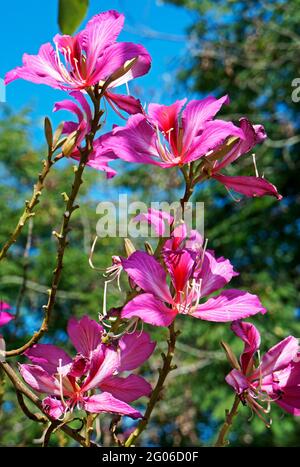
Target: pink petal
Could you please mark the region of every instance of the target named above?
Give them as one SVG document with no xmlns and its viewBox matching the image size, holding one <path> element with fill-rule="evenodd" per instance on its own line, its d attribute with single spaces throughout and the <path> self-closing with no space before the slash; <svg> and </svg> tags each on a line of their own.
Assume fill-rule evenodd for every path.
<svg viewBox="0 0 300 467">
<path fill-rule="evenodd" d="M 19 366 L 19 370 L 23 378 L 29 386 L 30 386 L 35 390 L 42 393 L 50 394 L 55 395 L 59 395 L 59 387 L 58 382 L 55 377 L 51 375 L 47 372 L 41 367 L 36 365 L 23 364 Z"/>
<path fill-rule="evenodd" d="M 237 394 L 241 394 L 247 389 L 248 389 L 250 384 L 246 377 L 239 371 L 237 369 L 233 369 L 226 377 L 225 379 L 227 383 L 228 384 L 233 387 L 233 388 Z"/>
<path fill-rule="evenodd" d="M 149 225 L 152 225 L 157 236 L 164 236 L 166 223 L 170 226 L 172 223 L 174 219 L 169 213 L 150 208 L 149 208 L 147 212 L 148 213 L 142 213 L 137 216 L 132 220 L 135 222 L 139 222 L 144 221 L 148 222 Z"/>
<path fill-rule="evenodd" d="M 146 323 L 151 324 L 155 326 L 169 326 L 175 318 L 177 313 L 165 306 L 163 302 L 152 295 L 153 294 L 146 293 L 145 294 L 139 295 L 126 304 L 121 313 L 121 317 L 128 319 L 134 317 L 138 317 Z"/>
<path fill-rule="evenodd" d="M 5 79 L 5 84 L 8 84 L 14 80 L 19 79 L 19 78 L 39 84 L 45 84 L 55 88 L 60 89 L 64 87 L 64 80 L 61 74 L 57 61 L 56 53 L 51 44 L 47 43 L 41 46 L 37 55 L 33 55 L 23 54 L 23 66 L 15 68 L 6 74 Z"/>
<path fill-rule="evenodd" d="M 120 43 L 115 43 L 106 48 L 97 63 L 97 67 L 93 75 L 93 81 L 96 82 L 101 80 L 105 81 L 126 64 L 127 61 L 137 58 L 137 60 L 129 70 L 119 78 L 109 84 L 108 88 L 113 88 L 125 83 L 126 83 L 134 78 L 144 75 L 149 71 L 151 64 L 151 57 L 145 48 L 141 45 L 124 42 L 118 42 Z"/>
<path fill-rule="evenodd" d="M 137 99 L 130 95 L 125 95 L 117 94 L 107 91 L 106 90 L 105 96 L 109 103 L 113 103 L 115 105 L 120 109 L 126 112 L 131 115 L 139 113 L 143 113 L 143 108 L 139 99 Z"/>
<path fill-rule="evenodd" d="M 203 130 L 206 122 L 211 120 L 221 108 L 225 104 L 229 102 L 228 96 L 226 95 L 217 100 L 214 96 L 209 96 L 201 100 L 193 100 L 189 102 L 183 112 L 182 117 L 182 121 L 184 132 L 184 138 L 183 143 L 185 147 L 189 147 L 192 143 L 194 138 Z"/>
<path fill-rule="evenodd" d="M 250 176 L 225 176 L 220 174 L 218 175 L 213 175 L 213 179 L 214 178 L 226 186 L 227 189 L 232 189 L 237 192 L 249 197 L 259 197 L 267 195 L 274 196 L 281 201 L 282 197 L 278 192 L 275 186 L 269 182 L 265 179 L 260 177 Z"/>
<path fill-rule="evenodd" d="M 172 303 L 172 298 L 166 280 L 166 274 L 163 268 L 155 258 L 147 253 L 142 251 L 136 251 L 127 259 L 122 258 L 122 265 L 124 269 L 129 276 L 143 291 L 148 292 L 160 299 L 167 302 Z"/>
<path fill-rule="evenodd" d="M 13 318 L 14 320 L 14 316 L 9 313 L 5 311 L 0 311 L 0 327 L 4 326 L 5 325 L 11 321 Z"/>
<path fill-rule="evenodd" d="M 204 128 L 200 136 L 196 136 L 193 140 L 190 147 L 188 146 L 183 146 L 186 148 L 187 152 L 183 159 L 185 163 L 194 161 L 205 155 L 208 151 L 215 149 L 221 145 L 228 137 L 233 136 L 244 137 L 242 130 L 236 126 L 231 122 L 219 120 L 215 120 L 206 123 Z"/>
<path fill-rule="evenodd" d="M 289 336 L 274 346 L 267 352 L 263 355 L 259 368 L 252 374 L 253 379 L 257 378 L 261 376 L 265 376 L 275 372 L 283 369 L 288 366 L 291 362 L 297 355 L 299 348 L 298 339 L 292 336 Z"/>
<path fill-rule="evenodd" d="M 72 360 L 66 352 L 62 349 L 56 346 L 49 344 L 36 344 L 24 352 L 24 353 L 33 363 L 38 365 L 46 371 L 47 373 L 52 374 L 57 373 L 57 368 L 68 364 L 72 362 Z"/>
<path fill-rule="evenodd" d="M 99 58 L 105 49 L 113 44 L 117 38 L 123 27 L 124 21 L 124 15 L 114 10 L 110 10 L 94 16 L 87 24 L 86 28 L 80 33 L 81 44 L 86 53 L 86 61 L 87 75 L 91 76 L 94 71 L 99 65 Z M 90 84 L 95 84 L 96 80 Z"/>
<path fill-rule="evenodd" d="M 151 394 L 152 388 L 150 384 L 146 380 L 140 376 L 132 374 L 125 378 L 114 376 L 103 381 L 100 385 L 101 391 L 107 392 L 113 395 L 117 399 L 121 400 L 128 403 L 132 402 L 144 396 L 148 396 Z"/>
<path fill-rule="evenodd" d="M 84 401 L 84 410 L 93 413 L 100 413 L 104 412 L 109 413 L 114 413 L 128 416 L 135 419 L 142 417 L 141 413 L 130 406 L 124 402 L 114 398 L 111 394 L 104 392 L 104 393 L 85 398 Z"/>
<path fill-rule="evenodd" d="M 173 251 L 165 251 L 163 255 L 164 261 L 168 270 L 174 287 L 176 292 L 178 293 L 182 291 L 186 288 L 188 282 L 192 275 L 194 268 L 196 260 L 196 256 L 195 252 L 185 249 Z"/>
<path fill-rule="evenodd" d="M 247 373 L 248 367 L 250 362 L 251 362 L 254 355 L 259 348 L 261 340 L 259 332 L 255 326 L 251 323 L 239 321 L 236 321 L 231 324 L 231 328 L 236 335 L 242 339 L 245 345 L 243 352 L 241 356 L 241 365 L 244 373 Z"/>
<path fill-rule="evenodd" d="M 240 127 L 244 134 L 244 139 L 239 139 L 232 149 L 223 159 L 214 166 L 213 173 L 217 173 L 225 167 L 230 164 L 236 160 L 242 155 L 248 153 L 254 146 L 262 141 L 266 138 L 266 134 L 262 125 L 257 125 L 253 126 L 247 118 L 240 118 Z"/>
<path fill-rule="evenodd" d="M 101 138 L 103 152 L 112 151 L 119 158 L 129 162 L 146 163 L 157 165 L 162 164 L 158 159 L 159 155 L 156 146 L 157 135 L 155 131 L 148 122 L 146 118 L 142 113 L 130 116 L 125 127 L 118 127 Z"/>
<path fill-rule="evenodd" d="M 120 366 L 119 371 L 128 371 L 133 370 L 137 368 L 143 364 L 150 356 L 153 352 L 156 346 L 156 342 L 151 342 L 150 336 L 145 332 L 141 333 L 137 331 L 131 334 L 126 334 L 119 340 L 120 356 L 121 362 Z"/>
<path fill-rule="evenodd" d="M 103 380 L 113 375 L 119 368 L 120 364 L 120 359 L 119 354 L 114 348 L 107 347 L 103 344 L 104 345 L 100 346 L 92 353 L 90 365 L 90 369 L 86 380 L 82 388 L 82 391 L 85 392 L 96 387 L 98 387 Z"/>
<path fill-rule="evenodd" d="M 191 313 L 194 317 L 209 321 L 220 322 L 227 322 L 239 320 L 259 313 L 265 313 L 266 311 L 257 296 L 241 290 L 230 289 L 224 291 L 216 297 L 212 297 L 203 304 L 198 305 L 196 312 Z"/>
<path fill-rule="evenodd" d="M 71 318 L 68 323 L 67 331 L 70 338 L 76 350 L 84 356 L 89 357 L 90 353 L 97 348 L 101 341 L 103 330 L 102 326 L 94 320 L 91 319 L 87 316 L 83 316 L 79 321 L 75 318 Z"/>
<path fill-rule="evenodd" d="M 234 276 L 239 275 L 234 270 L 232 265 L 229 260 L 222 257 L 216 259 L 213 254 L 207 251 L 204 256 L 202 266 L 197 276 L 197 281 L 201 281 L 201 295 L 206 296 L 225 286 Z"/>
<path fill-rule="evenodd" d="M 172 250 L 170 251 L 175 251 L 182 247 L 182 244 L 187 237 L 187 228 L 185 224 L 184 223 L 175 227 L 173 231 L 172 230 L 171 238 L 169 239 L 165 242 L 163 250 L 165 251 Z"/>
<path fill-rule="evenodd" d="M 53 397 L 46 397 L 42 402 L 43 407 L 44 411 L 54 419 L 58 419 L 65 413 L 66 409 L 66 408 L 60 400 Z"/>
</svg>

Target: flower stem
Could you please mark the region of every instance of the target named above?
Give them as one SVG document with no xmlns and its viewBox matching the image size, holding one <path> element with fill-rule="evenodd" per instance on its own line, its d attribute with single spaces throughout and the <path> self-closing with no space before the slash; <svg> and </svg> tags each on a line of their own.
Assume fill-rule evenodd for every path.
<svg viewBox="0 0 300 467">
<path fill-rule="evenodd" d="M 139 423 L 136 429 L 133 431 L 125 442 L 124 447 L 130 447 L 134 444 L 141 434 L 146 428 L 149 422 L 152 413 L 154 409 L 156 404 L 159 400 L 167 377 L 170 372 L 177 367 L 172 365 L 172 361 L 174 356 L 176 341 L 179 332 L 175 331 L 175 327 L 174 322 L 169 326 L 169 330 L 168 349 L 167 354 L 162 354 L 163 361 L 163 365 L 159 372 L 159 377 L 154 389 L 149 400 L 146 411 L 143 418 Z"/>
<path fill-rule="evenodd" d="M 223 447 L 228 446 L 229 442 L 226 438 L 232 426 L 234 417 L 237 415 L 238 411 L 238 407 L 240 403 L 240 398 L 236 395 L 231 409 L 230 410 L 226 410 L 226 415 L 224 424 L 223 424 L 218 436 L 217 440 L 214 446 L 217 447 Z"/>
</svg>

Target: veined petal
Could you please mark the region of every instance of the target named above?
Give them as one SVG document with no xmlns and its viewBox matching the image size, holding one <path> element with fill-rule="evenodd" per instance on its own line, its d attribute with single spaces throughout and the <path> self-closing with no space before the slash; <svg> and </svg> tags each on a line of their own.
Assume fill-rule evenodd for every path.
<svg viewBox="0 0 300 467">
<path fill-rule="evenodd" d="M 108 88 L 113 88 L 125 83 L 136 77 L 141 76 L 147 73 L 151 64 L 151 58 L 146 49 L 142 46 L 137 44 L 124 42 L 119 42 L 113 44 L 106 48 L 97 63 L 95 71 L 92 76 L 93 82 L 109 80 Z M 125 64 L 136 57 L 136 60 L 128 71 L 124 70 L 124 74 L 120 70 L 121 76 L 111 82 L 111 76 L 115 73 L 119 74 L 119 70 L 123 68 Z"/>
<path fill-rule="evenodd" d="M 15 68 L 6 74 L 5 79 L 5 85 L 19 78 L 39 84 L 45 84 L 58 89 L 64 89 L 64 79 L 62 76 L 61 71 L 58 65 L 56 53 L 51 44 L 47 43 L 41 46 L 37 55 L 33 55 L 23 54 L 23 66 Z"/>
<path fill-rule="evenodd" d="M 244 134 L 242 130 L 231 122 L 227 121 L 219 120 L 214 120 L 206 123 L 202 132 L 200 136 L 195 136 L 190 146 L 184 145 L 185 150 L 184 161 L 185 163 L 194 161 L 200 158 L 204 155 L 211 150 L 215 149 L 223 143 L 225 139 L 231 136 L 237 136 L 242 139 L 244 138 Z"/>
<path fill-rule="evenodd" d="M 139 99 L 134 98 L 133 96 L 129 95 L 116 94 L 112 92 L 106 91 L 105 93 L 105 97 L 112 106 L 114 109 L 114 105 L 115 105 L 120 109 L 126 112 L 131 115 L 133 115 L 139 113 L 143 113 L 143 108 Z"/>
<path fill-rule="evenodd" d="M 120 364 L 119 371 L 130 371 L 135 369 L 142 365 L 150 356 L 153 352 L 156 346 L 156 342 L 152 342 L 150 337 L 148 333 L 135 331 L 134 333 L 130 334 L 126 334 L 119 340 L 120 356 Z"/>
<path fill-rule="evenodd" d="M 89 358 L 91 352 L 96 349 L 101 342 L 101 338 L 103 331 L 102 326 L 94 320 L 91 319 L 87 316 L 83 316 L 79 321 L 75 318 L 71 318 L 68 323 L 67 331 L 70 339 L 78 353 L 80 353 L 85 356 Z"/>
<path fill-rule="evenodd" d="M 172 297 L 166 281 L 166 274 L 163 268 L 155 258 L 147 253 L 142 251 L 135 251 L 128 259 L 122 258 L 122 265 L 125 271 L 134 282 L 144 291 L 152 294 L 161 300 L 172 303 Z"/>
<path fill-rule="evenodd" d="M 192 143 L 195 137 L 199 135 L 200 131 L 204 130 L 205 123 L 211 120 L 221 108 L 225 104 L 229 103 L 229 99 L 227 95 L 226 95 L 217 100 L 214 96 L 209 96 L 201 100 L 193 100 L 189 102 L 183 112 L 182 117 L 182 121 L 184 133 L 183 141 L 184 147 L 189 147 Z"/>
<path fill-rule="evenodd" d="M 196 262 L 196 252 L 191 250 L 185 249 L 184 248 L 176 251 L 165 251 L 163 255 L 164 262 L 168 270 L 174 287 L 176 292 L 178 293 L 182 291 L 186 288 L 188 282 L 192 275 Z"/>
<path fill-rule="evenodd" d="M 227 189 L 232 189 L 237 192 L 249 197 L 259 197 L 267 195 L 274 196 L 281 201 L 282 197 L 278 192 L 275 186 L 269 182 L 265 179 L 260 177 L 250 176 L 225 176 L 221 174 L 218 175 L 213 175 L 213 179 L 214 178 L 226 186 Z"/>
<path fill-rule="evenodd" d="M 59 366 L 63 366 L 68 364 L 72 362 L 71 357 L 62 349 L 54 345 L 48 344 L 36 344 L 24 352 L 24 353 L 33 363 L 38 365 L 50 374 L 56 374 Z"/>
<path fill-rule="evenodd" d="M 157 165 L 162 165 L 158 159 L 159 155 L 156 146 L 157 137 L 155 131 L 147 121 L 146 116 L 139 114 L 130 116 L 125 127 L 116 127 L 111 133 L 107 134 L 101 138 L 101 143 L 104 151 L 112 151 L 119 158 L 129 162 L 146 163 Z"/>
<path fill-rule="evenodd" d="M 252 376 L 254 380 L 259 377 L 268 375 L 275 372 L 283 369 L 288 366 L 297 355 L 299 350 L 299 346 L 298 339 L 292 336 L 288 336 L 288 337 L 281 341 L 270 349 L 268 352 L 266 352 L 262 358 L 261 363 L 257 369 Z"/>
<path fill-rule="evenodd" d="M 121 317 L 124 318 L 138 317 L 146 323 L 151 324 L 155 326 L 169 326 L 175 318 L 177 314 L 175 311 L 167 307 L 163 302 L 152 295 L 152 294 L 147 293 L 139 295 L 127 303 L 123 309 L 121 313 Z"/>
<path fill-rule="evenodd" d="M 87 74 L 91 75 L 98 66 L 98 59 L 105 49 L 115 42 L 123 27 L 124 21 L 124 15 L 114 10 L 110 10 L 94 16 L 87 24 L 86 28 L 80 33 L 81 46 L 86 53 L 86 60 Z"/>
<path fill-rule="evenodd" d="M 42 402 L 43 407 L 44 411 L 54 419 L 58 419 L 65 413 L 66 409 L 61 400 L 53 397 L 46 397 Z"/>
<path fill-rule="evenodd" d="M 134 401 L 144 396 L 149 396 L 152 390 L 151 386 L 145 379 L 140 376 L 132 374 L 125 378 L 114 376 L 103 381 L 99 386 L 102 391 L 112 394 L 116 398 L 125 402 L 129 403 Z"/>
<path fill-rule="evenodd" d="M 266 311 L 257 296 L 241 290 L 230 289 L 224 291 L 216 297 L 213 297 L 197 307 L 196 311 L 192 313 L 194 317 L 209 321 L 220 322 L 227 322 L 239 320 L 259 313 L 265 313 Z"/>
<path fill-rule="evenodd" d="M 58 382 L 55 377 L 46 372 L 42 367 L 35 365 L 25 364 L 19 365 L 19 370 L 23 378 L 29 386 L 30 386 L 35 390 L 39 392 L 54 395 L 58 395 L 60 394 Z"/>
<path fill-rule="evenodd" d="M 222 257 L 216 258 L 211 252 L 207 251 L 204 256 L 202 265 L 200 271 L 196 271 L 198 283 L 201 279 L 201 295 L 206 296 L 225 286 L 233 277 L 239 275 L 234 270 L 232 265 L 229 260 Z"/>
<path fill-rule="evenodd" d="M 82 388 L 82 391 L 85 392 L 96 387 L 98 387 L 103 380 L 113 375 L 118 369 L 120 365 L 120 359 L 119 352 L 112 348 L 106 347 L 103 343 L 92 353 L 90 365 L 90 369 L 86 380 Z"/>
<path fill-rule="evenodd" d="M 100 413 L 104 412 L 109 413 L 114 413 L 128 416 L 135 419 L 142 417 L 141 413 L 130 406 L 124 402 L 117 399 L 109 393 L 105 392 L 104 393 L 95 395 L 84 399 L 84 408 L 87 412 L 96 413 Z"/>
<path fill-rule="evenodd" d="M 233 388 L 237 394 L 242 394 L 250 385 L 249 381 L 247 379 L 241 372 L 236 369 L 233 369 L 225 378 L 225 380 L 229 385 L 233 387 Z"/>
<path fill-rule="evenodd" d="M 259 332 L 255 326 L 252 323 L 240 321 L 236 321 L 231 324 L 231 328 L 234 333 L 243 340 L 244 344 L 244 349 L 240 359 L 241 365 L 244 373 L 246 374 L 250 363 L 254 355 L 259 348 L 261 340 Z"/>
<path fill-rule="evenodd" d="M 138 222 L 145 221 L 149 224 L 153 226 L 155 231 L 156 235 L 160 236 L 164 236 L 166 223 L 167 222 L 169 226 L 171 225 L 174 219 L 169 213 L 150 208 L 149 208 L 147 212 L 145 213 L 141 213 L 133 219 L 134 222 Z"/>
</svg>

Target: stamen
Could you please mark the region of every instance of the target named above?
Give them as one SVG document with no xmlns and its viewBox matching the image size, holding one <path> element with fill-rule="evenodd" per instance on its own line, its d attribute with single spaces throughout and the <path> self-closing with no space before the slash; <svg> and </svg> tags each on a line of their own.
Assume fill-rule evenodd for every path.
<svg viewBox="0 0 300 467">
<path fill-rule="evenodd" d="M 256 163 L 256 156 L 254 152 L 252 155 L 252 157 L 254 166 L 255 172 L 256 177 L 259 177 L 259 175 Z"/>
</svg>

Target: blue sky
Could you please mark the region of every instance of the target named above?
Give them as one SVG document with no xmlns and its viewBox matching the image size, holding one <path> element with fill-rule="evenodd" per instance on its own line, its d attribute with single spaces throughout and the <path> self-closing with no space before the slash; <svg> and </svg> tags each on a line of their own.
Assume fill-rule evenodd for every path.
<svg viewBox="0 0 300 467">
<path fill-rule="evenodd" d="M 171 5 L 167 5 L 158 0 L 105 0 L 90 0 L 90 6 L 87 19 L 105 9 L 116 9 L 126 14 L 126 22 L 125 29 L 120 36 L 120 40 L 142 43 L 152 55 L 153 61 L 151 72 L 146 76 L 135 81 L 131 86 L 142 87 L 144 100 L 151 101 L 160 101 L 167 98 L 168 90 L 173 89 L 172 78 L 177 66 L 179 56 L 183 56 L 186 51 L 186 47 L 184 35 L 186 29 L 191 22 L 191 18 L 188 12 L 182 9 Z M 1 24 L 0 33 L 2 46 L 1 50 L 0 75 L 2 79 L 7 71 L 21 64 L 22 53 L 36 54 L 40 45 L 51 40 L 58 31 L 57 18 L 58 0 L 43 2 L 36 0 L 16 0 L 12 2 L 4 2 L 1 6 Z M 9 85 L 6 90 L 6 100 L 10 107 L 17 110 L 29 104 L 33 107 L 32 115 L 38 122 L 45 115 L 50 115 L 55 124 L 64 117 L 62 115 L 56 116 L 51 116 L 54 101 L 64 99 L 64 93 L 42 85 L 36 85 L 22 80 L 18 80 Z M 144 28 L 160 32 L 165 35 L 170 35 L 173 40 L 143 37 Z"/>
</svg>

